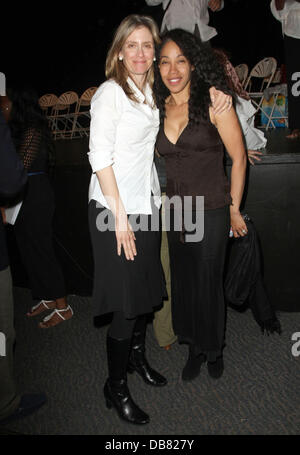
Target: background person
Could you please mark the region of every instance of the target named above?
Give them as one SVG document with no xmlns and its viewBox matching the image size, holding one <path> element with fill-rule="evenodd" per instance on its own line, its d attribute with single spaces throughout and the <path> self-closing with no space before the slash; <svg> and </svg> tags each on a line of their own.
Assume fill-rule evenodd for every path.
<svg viewBox="0 0 300 455">
<path fill-rule="evenodd" d="M 217 35 L 216 29 L 208 25 L 209 23 L 209 9 L 214 12 L 223 9 L 224 5 L 224 0 L 146 0 L 146 3 L 150 6 L 155 6 L 161 4 L 165 12 L 161 27 L 161 33 L 166 30 L 171 30 L 175 28 L 180 28 L 195 34 L 204 42 L 208 42 Z"/>
<path fill-rule="evenodd" d="M 36 410 L 45 403 L 46 399 L 45 394 L 18 394 L 14 378 L 13 355 L 13 349 L 15 340 L 14 317 L 14 308 L 11 276 L 3 222 L 1 211 L 0 213 L 0 332 L 5 338 L 5 347 L 1 346 L 0 361 L 0 424 L 4 424 L 16 418 L 28 415 Z M 6 201 L 20 191 L 26 182 L 27 176 L 22 163 L 15 150 L 11 137 L 9 129 L 6 123 L 0 108 L 0 198 Z M 2 354 L 4 347 L 5 355 Z"/>
<path fill-rule="evenodd" d="M 300 56 L 300 0 L 272 0 L 270 5 L 271 11 L 275 18 L 282 23 L 282 30 L 284 37 L 285 50 L 286 70 L 288 93 L 288 115 L 289 127 L 291 131 L 287 138 L 292 139 L 296 139 L 300 137 L 300 90 L 299 85 L 300 63 L 299 54 Z"/>
<path fill-rule="evenodd" d="M 52 142 L 51 134 L 48 128 L 47 120 L 42 112 L 38 103 L 38 96 L 33 89 L 14 88 L 7 91 L 7 98 L 2 100 L 5 114 L 9 124 L 17 151 L 23 162 L 29 178 L 22 196 L 23 202 L 14 226 L 14 231 L 19 251 L 29 279 L 29 284 L 33 299 L 41 301 L 28 312 L 29 317 L 37 315 L 47 310 L 54 310 L 39 323 L 39 327 L 44 328 L 52 327 L 72 317 L 73 311 L 67 303 L 64 279 L 62 272 L 54 251 L 53 240 L 53 229 L 52 225 L 55 207 L 54 195 L 48 174 L 49 164 Z"/>
<path fill-rule="evenodd" d="M 263 132 L 254 126 L 256 110 L 252 103 L 249 95 L 242 87 L 235 69 L 229 60 L 225 52 L 220 49 L 213 49 L 220 62 L 224 67 L 227 78 L 227 82 L 230 88 L 235 95 L 235 108 L 243 134 L 249 162 L 253 165 L 255 164 L 254 160 L 260 161 L 262 152 L 258 151 L 266 146 L 267 140 Z"/>
</svg>

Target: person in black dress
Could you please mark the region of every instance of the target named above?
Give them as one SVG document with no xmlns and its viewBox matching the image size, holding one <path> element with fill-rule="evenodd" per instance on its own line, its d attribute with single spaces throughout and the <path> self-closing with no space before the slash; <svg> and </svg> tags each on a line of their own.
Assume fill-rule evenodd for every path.
<svg viewBox="0 0 300 455">
<path fill-rule="evenodd" d="M 165 158 L 167 182 L 166 193 L 168 197 L 179 196 L 184 207 L 165 209 L 171 223 L 168 238 L 170 255 L 173 327 L 179 341 L 189 344 L 189 357 L 182 373 L 182 380 L 191 380 L 198 376 L 202 362 L 207 361 L 208 371 L 211 377 L 218 378 L 222 375 L 224 367 L 222 351 L 224 346 L 225 318 L 225 308 L 223 292 L 223 270 L 227 241 L 231 225 L 234 237 L 244 236 L 248 231 L 239 209 L 243 193 L 247 158 L 243 143 L 242 134 L 234 108 L 216 115 L 211 106 L 208 87 L 213 86 L 228 93 L 223 68 L 217 61 L 211 50 L 203 45 L 198 38 L 186 31 L 175 29 L 163 35 L 162 42 L 157 51 L 158 61 L 155 74 L 154 93 L 160 111 L 161 123 L 156 145 L 159 154 Z M 204 217 L 204 236 L 199 238 L 184 224 L 178 227 L 178 220 L 186 208 L 184 198 L 189 196 L 192 202 L 190 214 L 198 230 Z M 224 153 L 223 143 L 232 159 L 231 187 L 224 174 L 223 161 Z M 204 207 L 199 204 L 200 196 L 204 196 Z"/>
<path fill-rule="evenodd" d="M 53 234 L 52 225 L 55 207 L 53 190 L 48 176 L 49 160 L 51 155 L 52 145 L 51 133 L 48 128 L 47 121 L 40 108 L 37 95 L 34 90 L 14 88 L 7 91 L 6 105 L 4 112 L 9 123 L 16 149 L 22 160 L 28 175 L 28 182 L 22 195 L 22 205 L 14 226 L 14 231 L 22 261 L 26 269 L 33 300 L 39 300 L 38 304 L 33 306 L 27 314 L 30 318 L 47 310 L 53 311 L 39 323 L 39 327 L 44 328 L 52 327 L 72 317 L 73 313 L 72 308 L 67 304 L 64 278 L 55 254 L 53 244 Z"/>
</svg>

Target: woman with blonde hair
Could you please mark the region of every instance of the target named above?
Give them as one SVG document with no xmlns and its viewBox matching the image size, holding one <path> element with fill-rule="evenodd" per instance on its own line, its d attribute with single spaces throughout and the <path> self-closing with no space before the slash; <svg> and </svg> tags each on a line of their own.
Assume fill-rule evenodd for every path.
<svg viewBox="0 0 300 455">
<path fill-rule="evenodd" d="M 153 160 L 156 137 L 159 127 L 159 112 L 151 95 L 154 76 L 155 47 L 160 41 L 157 26 L 151 17 L 131 15 L 124 19 L 117 29 L 106 60 L 106 81 L 99 88 L 92 99 L 91 110 L 90 143 L 89 160 L 93 171 L 89 191 L 89 222 L 95 263 L 93 296 L 92 300 L 96 315 L 113 312 L 113 319 L 108 331 L 107 342 L 108 378 L 104 387 L 104 394 L 108 408 L 114 407 L 122 419 L 135 424 L 149 423 L 149 416 L 137 406 L 131 397 L 127 384 L 127 372 L 136 371 L 148 385 L 163 386 L 168 382 L 163 376 L 150 367 L 145 357 L 146 314 L 161 304 L 165 291 L 160 255 L 159 211 L 161 203 L 159 181 Z M 228 98 L 222 93 L 217 102 L 221 109 L 228 105 Z"/>
<path fill-rule="evenodd" d="M 160 260 L 160 229 L 151 230 L 150 225 L 159 218 L 160 198 L 160 187 L 153 159 L 153 152 L 159 124 L 159 114 L 152 97 L 154 42 L 159 43 L 159 36 L 156 24 L 150 17 L 131 15 L 124 19 L 117 30 L 106 60 L 106 81 L 99 88 L 92 99 L 89 160 L 93 171 L 89 191 L 89 219 L 95 266 L 93 295 L 92 300 L 96 315 L 113 312 L 113 318 L 107 335 L 107 355 L 109 376 L 104 387 L 104 393 L 108 409 L 114 407 L 122 419 L 135 424 L 149 423 L 149 416 L 137 406 L 131 397 L 126 380 L 127 371 L 136 371 L 146 383 L 155 386 L 164 386 L 167 382 L 165 378 L 149 366 L 145 356 L 146 314 L 161 304 L 164 292 L 163 275 Z M 133 224 L 147 226 L 144 230 L 133 230 Z M 106 226 L 105 217 L 113 221 L 111 226 Z"/>
</svg>

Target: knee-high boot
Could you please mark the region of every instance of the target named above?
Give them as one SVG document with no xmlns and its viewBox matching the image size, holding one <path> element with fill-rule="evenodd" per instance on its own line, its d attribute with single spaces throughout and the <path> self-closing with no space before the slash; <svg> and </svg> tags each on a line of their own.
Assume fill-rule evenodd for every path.
<svg viewBox="0 0 300 455">
<path fill-rule="evenodd" d="M 146 325 L 146 317 L 140 321 L 138 321 L 135 329 L 133 334 L 131 351 L 129 359 L 128 368 L 128 372 L 132 373 L 135 371 L 141 376 L 145 383 L 154 386 L 163 386 L 167 384 L 167 379 L 160 374 L 152 368 L 150 366 L 145 356 L 145 347 Z"/>
<path fill-rule="evenodd" d="M 109 376 L 104 387 L 104 394 L 106 401 L 106 405 L 109 409 L 114 407 L 118 413 L 120 418 L 128 422 L 136 424 L 145 424 L 149 422 L 149 416 L 136 405 L 131 396 L 127 384 L 127 372 L 128 360 L 132 339 L 115 339 L 108 336 L 107 339 L 107 353 Z"/>
</svg>

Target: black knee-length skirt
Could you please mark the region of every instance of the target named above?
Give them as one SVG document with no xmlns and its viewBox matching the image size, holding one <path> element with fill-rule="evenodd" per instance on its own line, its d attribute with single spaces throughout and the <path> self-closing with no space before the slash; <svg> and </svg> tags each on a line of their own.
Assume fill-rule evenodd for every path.
<svg viewBox="0 0 300 455">
<path fill-rule="evenodd" d="M 94 279 L 92 301 L 95 316 L 116 311 L 122 311 L 126 318 L 133 318 L 139 315 L 149 313 L 161 305 L 166 292 L 164 276 L 160 258 L 160 251 L 161 233 L 159 229 L 153 230 L 149 229 L 145 231 L 135 229 L 137 255 L 133 261 L 127 260 L 122 249 L 121 256 L 118 256 L 115 232 L 110 230 L 99 231 L 97 227 L 97 217 L 102 211 L 107 209 L 97 207 L 95 199 L 89 202 L 89 225 L 94 258 Z M 136 215 L 144 220 L 138 224 L 151 226 L 151 218 L 159 215 L 159 210 L 154 206 L 152 215 Z"/>
</svg>

